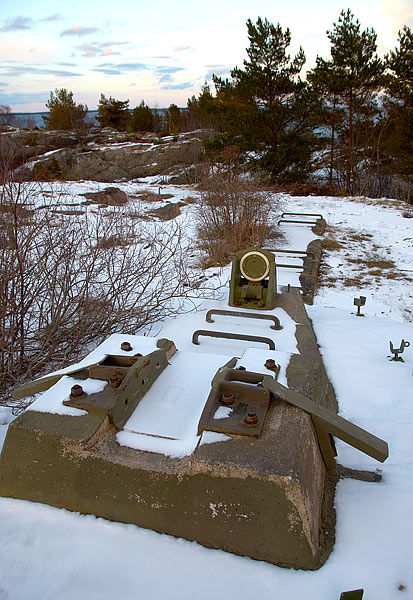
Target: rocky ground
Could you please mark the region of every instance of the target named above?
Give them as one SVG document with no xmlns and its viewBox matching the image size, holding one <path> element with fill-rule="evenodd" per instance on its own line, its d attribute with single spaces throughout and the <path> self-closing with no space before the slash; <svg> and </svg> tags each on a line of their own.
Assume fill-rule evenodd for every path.
<svg viewBox="0 0 413 600">
<path fill-rule="evenodd" d="M 199 163 L 204 156 L 203 140 L 208 134 L 204 131 L 198 131 L 171 136 L 160 136 L 154 133 L 122 133 L 109 128 L 101 129 L 94 128 L 84 135 L 69 131 L 28 130 L 10 128 L 0 133 L 0 152 L 5 156 L 11 157 L 13 166 L 25 164 L 24 178 L 42 181 L 63 180 L 77 181 L 84 180 L 107 182 L 159 175 L 160 179 L 167 178 L 170 183 L 185 184 L 191 180 L 191 167 Z"/>
</svg>

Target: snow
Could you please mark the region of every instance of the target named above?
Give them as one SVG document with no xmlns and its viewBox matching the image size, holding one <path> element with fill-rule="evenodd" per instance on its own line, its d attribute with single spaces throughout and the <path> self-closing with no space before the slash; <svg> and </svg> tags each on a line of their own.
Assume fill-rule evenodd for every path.
<svg viewBox="0 0 413 600">
<path fill-rule="evenodd" d="M 286 198 L 284 209 L 299 212 L 322 212 L 329 225 L 329 234 L 341 242 L 343 247 L 327 252 L 320 288 L 313 306 L 308 308 L 326 368 L 337 394 L 341 415 L 389 442 L 390 456 L 383 465 L 337 440 L 339 463 L 352 468 L 374 470 L 379 466 L 383 476 L 382 482 L 373 483 L 344 479 L 339 482 L 336 495 L 337 518 L 335 547 L 325 565 L 317 572 L 290 570 L 216 550 L 206 549 L 197 544 L 128 525 L 115 523 L 43 505 L 12 499 L 0 498 L 0 598 L 19 600 L 62 600 L 157 599 L 202 600 L 235 598 L 331 600 L 338 599 L 342 591 L 365 588 L 363 600 L 407 600 L 413 598 L 413 472 L 412 449 L 413 429 L 413 339 L 412 280 L 409 275 L 413 262 L 413 222 L 402 217 L 403 207 L 397 201 L 323 197 Z M 263 358 L 272 357 L 282 366 L 280 378 L 284 376 L 290 353 L 297 351 L 288 332 L 294 326 L 284 314 L 275 311 L 285 329 L 272 333 L 277 343 L 275 352 L 257 346 L 244 352 L 239 364 L 256 371 Z M 181 353 L 195 351 L 189 337 L 193 330 L 206 327 L 203 315 L 207 308 L 224 307 L 225 301 L 214 300 L 199 306 L 199 312 L 167 321 L 157 335 L 173 339 Z M 221 366 L 227 356 L 241 356 L 242 344 L 223 345 L 219 340 L 201 338 L 195 353 L 209 362 L 208 355 L 217 355 Z M 164 454 L 181 457 L 191 451 L 187 444 L 224 442 L 225 436 L 207 431 L 200 439 L 162 440 Z M 310 228 L 284 225 L 285 247 L 302 250 L 314 236 Z M 218 315 L 210 328 L 251 332 L 255 326 L 247 318 L 237 323 Z M 371 255 L 393 260 L 395 266 L 375 275 L 363 260 Z M 403 354 L 404 362 L 390 362 L 390 339 L 397 348 L 402 338 L 412 343 Z M 114 345 L 94 352 L 93 362 L 107 353 L 118 353 L 120 341 L 133 340 L 133 336 L 121 336 L 112 340 Z M 365 317 L 356 317 L 353 298 L 366 295 Z M 288 269 L 277 273 L 279 284 L 299 276 Z M 0 423 L 11 421 L 10 411 L 0 408 Z M 137 437 L 141 434 L 124 431 L 119 434 Z M 212 505 L 211 514 L 222 509 L 217 505 Z M 189 194 L 180 187 L 176 194 Z M 152 436 L 142 436 L 150 445 Z M 88 184 L 76 183 L 77 189 Z M 149 346 L 153 338 L 145 338 Z"/>
</svg>

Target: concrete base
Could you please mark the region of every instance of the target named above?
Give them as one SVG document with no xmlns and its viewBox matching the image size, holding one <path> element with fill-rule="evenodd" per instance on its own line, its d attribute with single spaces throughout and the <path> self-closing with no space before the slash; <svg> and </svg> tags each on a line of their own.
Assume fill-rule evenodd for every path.
<svg viewBox="0 0 413 600">
<path fill-rule="evenodd" d="M 192 455 L 179 459 L 119 446 L 115 439 L 115 430 L 105 415 L 91 414 L 73 417 L 28 411 L 11 423 L 0 460 L 0 494 L 49 504 L 143 527 L 195 541 L 208 547 L 217 548 L 284 566 L 309 569 L 319 568 L 328 555 L 325 551 L 325 537 L 321 536 L 326 472 L 310 416 L 299 409 L 282 401 L 273 401 L 260 438 L 233 435 L 230 441 L 198 446 Z M 293 355 L 287 371 L 289 387 L 333 409 L 335 405 L 334 391 L 327 379 L 311 326 L 298 290 L 293 289 L 278 296 L 278 302 L 297 323 L 296 335 L 300 354 Z M 329 493 L 330 509 L 334 498 Z"/>
</svg>

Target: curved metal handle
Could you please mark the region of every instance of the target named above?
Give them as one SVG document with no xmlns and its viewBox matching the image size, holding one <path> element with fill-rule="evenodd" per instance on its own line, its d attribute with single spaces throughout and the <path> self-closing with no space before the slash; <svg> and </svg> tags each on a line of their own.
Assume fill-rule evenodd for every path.
<svg viewBox="0 0 413 600">
<path fill-rule="evenodd" d="M 251 341 L 256 342 L 265 343 L 269 345 L 269 349 L 275 350 L 275 344 L 273 340 L 269 338 L 265 337 L 257 336 L 216 331 L 204 330 L 196 330 L 193 334 L 192 339 L 192 343 L 196 345 L 200 345 L 198 340 L 199 336 L 212 337 L 218 338 L 239 340 L 246 341 Z"/>
<path fill-rule="evenodd" d="M 239 317 L 257 319 L 274 321 L 274 324 L 269 327 L 274 330 L 281 330 L 282 327 L 278 318 L 274 315 L 260 314 L 250 313 L 242 311 L 233 311 L 222 309 L 210 309 L 206 314 L 206 321 L 213 324 L 214 320 L 210 317 L 213 315 L 218 315 Z"/>
</svg>

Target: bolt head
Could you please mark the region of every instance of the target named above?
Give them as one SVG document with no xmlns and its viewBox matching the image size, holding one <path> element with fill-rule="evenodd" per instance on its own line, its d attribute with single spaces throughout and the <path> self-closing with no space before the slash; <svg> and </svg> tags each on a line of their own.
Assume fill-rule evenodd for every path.
<svg viewBox="0 0 413 600">
<path fill-rule="evenodd" d="M 234 400 L 233 394 L 229 392 L 224 392 L 221 396 L 221 402 L 225 405 L 229 406 L 229 405 L 233 404 Z"/>
<path fill-rule="evenodd" d="M 127 341 L 121 343 L 121 350 L 126 351 L 131 351 L 132 349 L 132 348 L 131 344 Z"/>
<path fill-rule="evenodd" d="M 75 398 L 77 398 L 83 395 L 84 395 L 84 391 L 81 385 L 75 384 L 71 389 L 70 397 Z"/>
<path fill-rule="evenodd" d="M 268 369 L 274 369 L 276 366 L 275 360 L 270 358 L 265 361 L 265 365 L 264 366 Z"/>
<path fill-rule="evenodd" d="M 110 377 L 109 382 L 110 387 L 115 388 L 116 388 L 120 385 L 121 381 L 119 377 L 115 375 L 115 376 Z"/>
<path fill-rule="evenodd" d="M 248 410 L 244 418 L 244 422 L 249 425 L 254 425 L 258 423 L 258 418 L 257 414 L 255 410 Z"/>
</svg>

